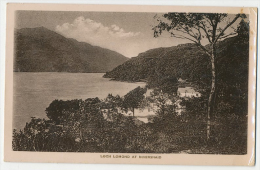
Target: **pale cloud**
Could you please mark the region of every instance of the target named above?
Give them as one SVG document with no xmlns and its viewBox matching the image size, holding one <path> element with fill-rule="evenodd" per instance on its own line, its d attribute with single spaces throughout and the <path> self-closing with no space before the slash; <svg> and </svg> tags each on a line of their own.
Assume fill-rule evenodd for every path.
<svg viewBox="0 0 260 170">
<path fill-rule="evenodd" d="M 101 23 L 95 21 L 81 16 L 77 18 L 71 23 L 65 23 L 61 25 L 56 26 L 55 31 L 68 38 L 72 38 L 78 41 L 82 42 L 86 42 L 92 45 L 98 46 L 119 52 L 127 57 L 132 57 L 136 56 L 140 53 L 152 48 L 156 48 L 164 46 L 164 47 L 169 46 L 177 45 L 177 42 L 169 39 L 163 38 L 153 38 L 153 34 L 149 35 L 149 37 L 145 36 L 142 32 L 128 32 L 118 26 L 118 25 L 114 24 L 110 26 L 105 26 Z"/>
<path fill-rule="evenodd" d="M 72 38 L 76 39 L 76 40 L 90 43 L 94 45 L 99 45 L 104 46 L 104 40 L 110 40 L 110 42 L 105 42 L 108 43 L 113 43 L 114 39 L 116 41 L 120 41 L 120 39 L 127 39 L 138 36 L 142 33 L 138 32 L 127 32 L 122 28 L 116 25 L 115 24 L 108 27 L 103 25 L 103 24 L 87 18 L 86 19 L 82 16 L 77 18 L 70 24 L 71 23 L 65 23 L 61 25 L 56 26 L 56 32 L 57 32 L 65 36 L 65 37 Z"/>
</svg>

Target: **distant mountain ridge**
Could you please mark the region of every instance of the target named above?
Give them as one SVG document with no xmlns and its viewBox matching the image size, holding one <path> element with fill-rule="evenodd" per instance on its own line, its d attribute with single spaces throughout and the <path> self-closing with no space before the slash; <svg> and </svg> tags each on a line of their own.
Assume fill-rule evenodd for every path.
<svg viewBox="0 0 260 170">
<path fill-rule="evenodd" d="M 88 72 L 92 73 L 99 72 L 105 72 L 110 71 L 114 68 L 128 60 L 128 58 L 114 51 L 96 46 L 93 46 L 87 43 L 83 42 L 79 42 L 75 39 L 67 38 L 55 32 L 43 27 L 39 27 L 35 28 L 24 28 L 15 30 L 14 41 L 15 39 L 15 44 L 14 71 L 16 72 L 20 71 L 21 72 Z"/>
</svg>

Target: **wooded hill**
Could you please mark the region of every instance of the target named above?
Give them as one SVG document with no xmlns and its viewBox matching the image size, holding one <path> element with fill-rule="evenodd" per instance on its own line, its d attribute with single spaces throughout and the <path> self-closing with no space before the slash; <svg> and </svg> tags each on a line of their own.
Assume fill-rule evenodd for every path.
<svg viewBox="0 0 260 170">
<path fill-rule="evenodd" d="M 15 44 L 14 71 L 27 72 L 104 72 L 109 71 L 126 61 L 128 58 L 114 51 L 103 48 L 97 46 L 93 46 L 87 43 L 83 42 L 79 42 L 74 39 L 67 38 L 55 32 L 43 27 L 39 27 L 35 28 L 27 28 L 19 29 L 15 30 Z"/>
<path fill-rule="evenodd" d="M 211 65 L 209 57 L 198 47 L 194 44 L 184 44 L 172 47 L 152 49 L 140 54 L 136 57 L 134 57 L 104 75 L 107 78 L 113 78 L 114 80 L 125 81 L 149 81 L 149 79 L 153 81 L 159 81 L 163 78 L 170 78 L 174 77 L 178 78 L 187 79 L 197 85 L 201 88 L 205 88 L 210 85 L 211 77 Z M 238 82 L 242 82 L 244 87 L 247 87 L 248 69 L 248 58 L 249 50 L 248 37 L 237 36 L 235 37 L 229 38 L 222 41 L 217 44 L 217 51 L 216 66 L 218 81 L 218 83 L 224 83 L 226 84 Z"/>
</svg>

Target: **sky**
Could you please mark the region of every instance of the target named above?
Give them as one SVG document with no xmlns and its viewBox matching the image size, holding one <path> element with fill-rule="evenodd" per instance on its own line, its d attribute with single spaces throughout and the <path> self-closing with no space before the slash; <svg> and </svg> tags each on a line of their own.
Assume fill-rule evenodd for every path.
<svg viewBox="0 0 260 170">
<path fill-rule="evenodd" d="M 181 39 L 171 38 L 169 34 L 162 34 L 159 38 L 154 38 L 152 27 L 158 24 L 154 16 L 160 16 L 163 14 L 157 13 L 142 13 L 120 12 L 85 12 L 41 11 L 16 11 L 16 18 L 15 27 L 18 29 L 24 28 L 45 27 L 66 37 L 75 39 L 81 42 L 86 42 L 92 45 L 103 47 L 117 52 L 127 57 L 134 57 L 141 53 L 153 48 L 174 46 L 185 43 L 189 43 L 190 41 Z"/>
</svg>

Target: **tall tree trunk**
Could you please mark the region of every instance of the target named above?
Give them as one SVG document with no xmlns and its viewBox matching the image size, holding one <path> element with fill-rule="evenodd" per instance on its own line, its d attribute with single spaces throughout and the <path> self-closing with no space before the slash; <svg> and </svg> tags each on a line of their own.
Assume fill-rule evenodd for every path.
<svg viewBox="0 0 260 170">
<path fill-rule="evenodd" d="M 216 74 L 215 65 L 216 49 L 215 44 L 213 44 L 212 47 L 211 61 L 212 69 L 212 75 L 211 86 L 211 90 L 209 96 L 208 104 L 207 115 L 207 140 L 211 139 L 210 138 L 211 132 L 211 122 L 214 109 L 214 104 L 216 85 Z"/>
<path fill-rule="evenodd" d="M 133 108 L 133 118 L 134 116 L 134 106 Z"/>
</svg>

